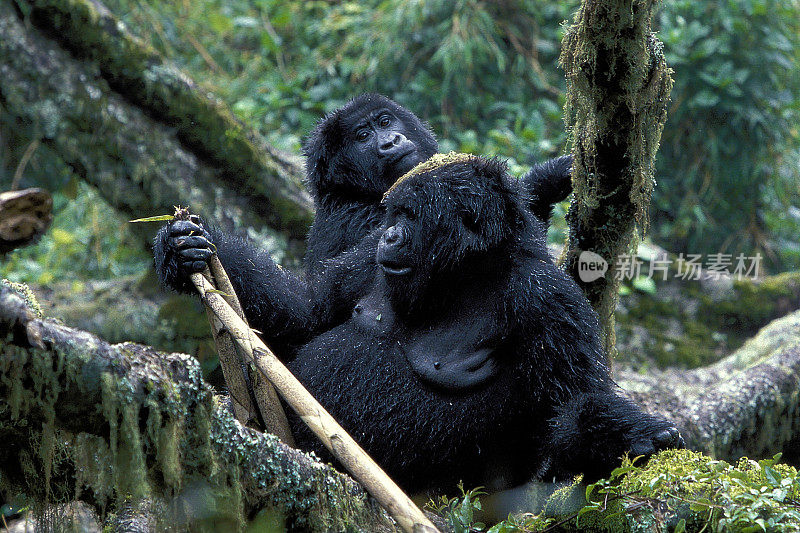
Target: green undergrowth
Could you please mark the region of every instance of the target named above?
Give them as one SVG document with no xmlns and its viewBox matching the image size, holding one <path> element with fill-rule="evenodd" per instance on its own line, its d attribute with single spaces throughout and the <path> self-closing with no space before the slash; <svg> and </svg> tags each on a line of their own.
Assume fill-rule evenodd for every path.
<svg viewBox="0 0 800 533">
<path fill-rule="evenodd" d="M 734 465 L 687 450 L 668 450 L 658 454 L 642 466 L 636 466 L 628 459 L 607 478 L 586 486 L 577 481 L 553 492 L 539 512 L 514 515 L 488 528 L 475 520 L 481 509 L 480 490 L 466 491 L 461 497 L 441 502 L 435 507 L 453 524 L 454 532 L 527 533 L 549 531 L 620 532 L 670 531 L 675 532 L 779 532 L 800 530 L 800 481 L 794 467 L 778 463 L 780 453 L 771 459 L 758 461 L 742 458 Z"/>
</svg>

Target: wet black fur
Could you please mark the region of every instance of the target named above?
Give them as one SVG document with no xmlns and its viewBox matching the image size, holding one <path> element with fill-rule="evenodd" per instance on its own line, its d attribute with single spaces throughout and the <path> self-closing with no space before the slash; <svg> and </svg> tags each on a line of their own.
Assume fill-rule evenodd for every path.
<svg viewBox="0 0 800 533">
<path fill-rule="evenodd" d="M 545 249 L 544 224 L 526 206 L 527 199 L 518 182 L 509 178 L 502 163 L 483 159 L 449 165 L 408 179 L 388 195 L 382 226 L 357 245 L 364 259 L 386 244 L 386 231 L 400 232 L 403 238 L 381 257 L 390 257 L 392 265 L 411 265 L 411 273 L 391 276 L 373 261 L 371 289 L 358 302 L 350 318 L 302 347 L 289 367 L 323 405 L 404 489 L 414 492 L 431 489 L 453 492 L 459 479 L 468 487 L 482 485 L 495 489 L 512 486 L 535 477 L 566 479 L 582 471 L 591 479 L 609 473 L 627 450 L 638 456 L 681 443 L 677 430 L 666 420 L 649 415 L 621 396 L 611 377 L 601 349 L 597 316 L 574 281 L 553 264 Z M 449 334 L 455 338 L 475 336 L 474 346 L 492 346 L 492 376 L 464 390 L 443 389 L 420 378 L 412 367 L 408 348 L 427 336 L 433 339 L 426 346 L 446 360 L 450 345 L 436 346 L 436 339 Z M 331 457 L 296 416 L 291 422 L 300 447 Z"/>
<path fill-rule="evenodd" d="M 202 266 L 202 261 L 193 261 L 194 267 L 187 267 L 175 242 L 192 231 L 201 232 L 215 245 L 220 259 L 231 279 L 252 327 L 262 332 L 264 340 L 282 357 L 290 358 L 297 347 L 310 340 L 315 335 L 340 323 L 348 317 L 354 303 L 367 290 L 372 275 L 371 264 L 364 264 L 356 245 L 380 224 L 385 210 L 379 201 L 383 194 L 406 169 L 387 166 L 374 155 L 358 156 L 352 136 L 354 126 L 363 118 L 381 110 L 387 110 L 401 120 L 403 133 L 416 145 L 421 161 L 438 151 L 437 141 L 427 126 L 411 112 L 386 97 L 375 94 L 365 94 L 355 98 L 320 121 L 305 143 L 307 185 L 315 201 L 316 215 L 308 237 L 304 276 L 299 276 L 279 268 L 268 254 L 254 247 L 246 240 L 210 227 L 198 228 L 184 224 L 168 224 L 161 229 L 153 243 L 156 270 L 163 284 L 181 292 L 194 292 L 188 274 Z M 546 220 L 554 203 L 562 200 L 569 194 L 571 157 L 566 156 L 535 167 L 521 179 L 531 210 Z"/>
</svg>

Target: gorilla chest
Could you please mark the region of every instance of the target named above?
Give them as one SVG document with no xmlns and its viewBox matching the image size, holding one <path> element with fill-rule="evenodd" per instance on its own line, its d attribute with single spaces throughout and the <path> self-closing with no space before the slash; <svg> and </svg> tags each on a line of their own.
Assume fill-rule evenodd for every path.
<svg viewBox="0 0 800 533">
<path fill-rule="evenodd" d="M 454 392 L 472 389 L 486 383 L 496 376 L 499 371 L 498 359 L 503 338 L 498 328 L 497 311 L 491 298 L 467 307 L 459 307 L 443 312 L 438 318 L 411 325 L 396 315 L 385 298 L 373 298 L 369 296 L 355 305 L 352 321 L 354 326 L 367 338 L 371 338 L 409 366 L 415 377 L 429 386 L 446 391 Z"/>
</svg>

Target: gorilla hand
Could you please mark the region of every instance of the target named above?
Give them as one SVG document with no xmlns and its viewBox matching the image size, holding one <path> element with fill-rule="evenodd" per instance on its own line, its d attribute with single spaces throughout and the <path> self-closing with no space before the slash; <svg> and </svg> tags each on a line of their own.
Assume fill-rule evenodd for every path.
<svg viewBox="0 0 800 533">
<path fill-rule="evenodd" d="M 629 436 L 629 454 L 631 458 L 641 456 L 648 458 L 655 453 L 662 450 L 676 448 L 680 449 L 685 448 L 685 442 L 678 429 L 665 419 L 658 417 L 653 417 L 649 428 L 643 428 L 639 431 Z"/>
<path fill-rule="evenodd" d="M 190 280 L 190 275 L 203 270 L 216 249 L 210 234 L 203 225 L 199 216 L 191 215 L 188 220 L 175 220 L 161 228 L 155 238 L 154 245 L 154 255 L 156 271 L 162 284 L 180 292 L 193 292 L 194 288 Z"/>
</svg>

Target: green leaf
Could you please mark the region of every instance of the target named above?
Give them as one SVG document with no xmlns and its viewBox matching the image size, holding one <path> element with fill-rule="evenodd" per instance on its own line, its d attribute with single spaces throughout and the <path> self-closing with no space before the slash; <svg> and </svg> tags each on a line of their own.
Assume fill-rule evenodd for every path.
<svg viewBox="0 0 800 533">
<path fill-rule="evenodd" d="M 174 215 L 160 215 L 156 216 L 130 220 L 129 223 L 150 222 L 170 221 L 174 220 Z"/>
<path fill-rule="evenodd" d="M 708 90 L 700 90 L 689 102 L 690 107 L 701 108 L 711 108 L 718 104 L 720 100 L 719 96 Z"/>
<path fill-rule="evenodd" d="M 230 297 L 233 296 L 221 290 L 217 289 L 212 289 L 208 291 L 207 292 L 221 295 L 226 297 Z"/>
<path fill-rule="evenodd" d="M 780 485 L 781 480 L 782 476 L 770 466 L 765 465 L 763 469 L 765 477 L 769 483 L 775 486 Z"/>
<path fill-rule="evenodd" d="M 782 503 L 785 499 L 787 495 L 787 491 L 784 489 L 779 489 L 777 488 L 772 491 L 772 499 L 778 502 Z"/>
<path fill-rule="evenodd" d="M 692 502 L 689 507 L 691 511 L 698 513 L 704 512 L 708 510 L 708 506 L 706 504 L 699 502 Z"/>
<path fill-rule="evenodd" d="M 225 33 L 231 30 L 234 26 L 233 21 L 229 18 L 223 15 L 218 12 L 213 12 L 208 14 L 207 18 L 208 22 L 212 29 L 219 33 Z"/>
<path fill-rule="evenodd" d="M 280 51 L 280 44 L 273 36 L 269 31 L 265 31 L 261 33 L 261 43 L 264 48 L 271 52 L 276 53 Z"/>
<path fill-rule="evenodd" d="M 632 280 L 632 284 L 634 288 L 644 293 L 649 294 L 657 294 L 657 287 L 655 282 L 652 277 L 642 276 L 638 276 Z"/>
</svg>

